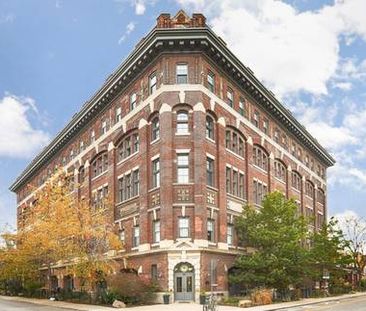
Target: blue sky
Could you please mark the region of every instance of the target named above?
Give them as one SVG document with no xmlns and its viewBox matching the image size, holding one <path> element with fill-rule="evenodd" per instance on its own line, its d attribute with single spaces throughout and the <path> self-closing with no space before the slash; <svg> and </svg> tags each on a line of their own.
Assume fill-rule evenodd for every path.
<svg viewBox="0 0 366 311">
<path fill-rule="evenodd" d="M 0 226 L 5 223 L 15 224 L 15 196 L 8 191 L 9 186 L 31 160 L 68 121 L 102 84 L 108 76 L 123 60 L 143 36 L 154 26 L 156 18 L 161 12 L 176 13 L 181 7 L 189 13 L 196 11 L 202 12 L 208 17 L 208 22 L 242 61 L 252 69 L 255 73 L 300 120 L 317 139 L 328 148 L 337 160 L 336 166 L 329 170 L 328 205 L 331 215 L 353 211 L 359 215 L 366 216 L 366 210 L 362 207 L 366 199 L 366 140 L 366 21 L 364 17 L 366 2 L 362 0 L 330 1 L 296 0 L 292 1 L 250 0 L 83 0 L 0 0 Z"/>
</svg>

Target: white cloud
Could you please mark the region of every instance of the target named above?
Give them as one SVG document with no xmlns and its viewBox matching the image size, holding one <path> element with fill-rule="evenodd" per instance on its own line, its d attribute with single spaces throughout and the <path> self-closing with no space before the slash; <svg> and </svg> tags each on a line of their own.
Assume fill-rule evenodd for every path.
<svg viewBox="0 0 366 311">
<path fill-rule="evenodd" d="M 282 1 L 268 0 L 261 0 L 257 1 L 245 0 L 238 1 L 232 0 L 176 0 L 180 5 L 191 10 L 202 10 L 207 16 L 215 31 L 227 41 L 229 46 L 244 63 L 252 68 L 257 76 L 280 96 L 297 93 L 303 91 L 317 95 L 323 95 L 328 93 L 328 84 L 335 75 L 340 64 L 340 49 L 341 39 L 345 38 L 350 45 L 356 33 L 366 39 L 366 20 L 363 15 L 366 10 L 366 1 L 362 0 L 335 1 L 333 5 L 325 6 L 319 10 L 299 12 L 296 8 Z M 350 84 L 339 84 L 338 88 L 349 89 Z"/>
<path fill-rule="evenodd" d="M 35 102 L 32 98 L 26 97 L 18 97 L 7 93 L 0 101 L 0 129 L 0 156 L 28 158 L 30 157 L 43 146 L 47 144 L 49 140 L 49 135 L 45 132 L 39 129 L 36 129 L 31 123 L 31 118 L 35 116 L 37 121 L 40 121 Z"/>
<path fill-rule="evenodd" d="M 0 15 L 0 24 L 11 23 L 14 21 L 15 17 L 16 16 L 12 13 L 7 13 L 9 14 Z"/>
<path fill-rule="evenodd" d="M 133 30 L 134 32 L 135 26 L 136 24 L 133 22 L 129 22 L 126 27 L 125 33 L 122 35 L 118 41 L 118 44 L 121 44 L 127 37 L 127 35 L 128 37 Z"/>
<path fill-rule="evenodd" d="M 340 89 L 344 91 L 348 91 L 352 89 L 352 83 L 350 82 L 335 82 L 334 85 L 334 87 Z"/>
<path fill-rule="evenodd" d="M 145 1 L 143 0 L 136 0 L 135 3 L 135 11 L 136 15 L 143 15 L 145 12 L 146 8 Z"/>
</svg>

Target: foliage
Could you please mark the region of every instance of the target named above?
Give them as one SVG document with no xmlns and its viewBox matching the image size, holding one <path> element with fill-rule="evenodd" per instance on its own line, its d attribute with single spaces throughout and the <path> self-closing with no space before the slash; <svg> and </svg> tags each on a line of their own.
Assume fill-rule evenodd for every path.
<svg viewBox="0 0 366 311">
<path fill-rule="evenodd" d="M 364 218 L 354 215 L 350 214 L 339 220 L 339 226 L 343 231 L 345 236 L 348 241 L 346 248 L 347 252 L 351 255 L 353 268 L 355 269 L 358 275 L 359 287 L 362 279 L 363 274 L 366 268 L 366 221 Z"/>
<path fill-rule="evenodd" d="M 241 299 L 237 297 L 233 297 L 229 296 L 230 297 L 222 297 L 224 298 L 220 300 L 219 304 L 221 305 L 238 306 L 238 304 L 240 300 Z"/>
<path fill-rule="evenodd" d="M 69 175 L 65 173 L 59 172 L 45 183 L 41 190 L 37 191 L 32 205 L 27 207 L 26 217 L 16 234 L 3 234 L 3 238 L 7 241 L 13 241 L 13 243 L 6 243 L 6 245 L 16 245 L 16 247 L 3 247 L 0 251 L 0 280 L 20 280 L 24 288 L 27 280 L 39 280 L 39 270 L 47 271 L 48 277 L 51 277 L 51 269 L 53 265 L 67 263 L 69 272 L 83 278 L 93 287 L 99 276 L 114 270 L 113 261 L 107 259 L 106 253 L 110 250 L 120 250 L 121 245 L 112 225 L 111 216 L 113 210 L 106 200 L 100 208 L 94 208 L 88 201 L 79 199 L 76 193 L 72 191 L 74 186 Z"/>
<path fill-rule="evenodd" d="M 236 222 L 236 227 L 239 237 L 247 246 L 255 249 L 254 253 L 250 255 L 242 255 L 237 258 L 235 266 L 240 269 L 237 275 L 232 277 L 232 281 L 250 284 L 256 287 L 261 287 L 285 289 L 291 284 L 297 284 L 301 282 L 306 273 L 305 265 L 307 257 L 305 248 L 301 245 L 300 241 L 304 241 L 307 236 L 307 221 L 302 217 L 297 216 L 297 206 L 293 200 L 286 200 L 282 193 L 274 192 L 266 196 L 259 211 L 249 205 L 245 207 L 241 215 Z"/>
<path fill-rule="evenodd" d="M 133 273 L 122 273 L 124 274 L 109 275 L 107 278 L 108 291 L 110 296 L 122 301 L 127 304 L 132 305 L 146 304 L 150 303 L 154 300 L 156 289 L 157 291 L 156 285 L 142 279 L 137 275 Z"/>
<path fill-rule="evenodd" d="M 333 280 L 343 278 L 345 275 L 345 269 L 351 262 L 351 257 L 346 254 L 345 250 L 348 245 L 348 241 L 345 240 L 343 233 L 338 227 L 338 221 L 332 218 L 326 223 L 324 223 L 321 229 L 313 233 L 310 238 L 312 242 L 312 246 L 309 250 L 308 254 L 309 264 L 313 268 L 310 269 L 312 278 L 317 281 L 322 281 L 325 272 L 329 273 L 332 277 Z"/>
</svg>

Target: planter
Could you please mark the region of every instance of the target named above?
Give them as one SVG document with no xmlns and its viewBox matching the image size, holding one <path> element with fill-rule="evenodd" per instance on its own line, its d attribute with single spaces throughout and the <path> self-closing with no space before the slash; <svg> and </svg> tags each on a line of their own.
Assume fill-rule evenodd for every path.
<svg viewBox="0 0 366 311">
<path fill-rule="evenodd" d="M 170 302 L 170 295 L 168 294 L 164 294 L 163 297 L 164 304 L 169 304 Z"/>
<path fill-rule="evenodd" d="M 205 305 L 206 303 L 206 294 L 200 294 L 199 299 L 199 301 L 201 305 Z"/>
</svg>

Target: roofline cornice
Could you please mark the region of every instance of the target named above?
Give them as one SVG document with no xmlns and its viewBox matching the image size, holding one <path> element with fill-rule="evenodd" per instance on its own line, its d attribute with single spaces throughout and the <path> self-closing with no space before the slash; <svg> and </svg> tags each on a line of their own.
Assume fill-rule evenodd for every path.
<svg viewBox="0 0 366 311">
<path fill-rule="evenodd" d="M 303 143 L 317 154 L 328 167 L 336 163 L 332 157 L 318 142 L 292 115 L 275 97 L 253 74 L 250 69 L 243 65 L 240 61 L 227 47 L 224 41 L 219 37 L 208 27 L 202 28 L 176 28 L 172 29 L 160 28 L 154 28 L 135 48 L 132 52 L 107 79 L 100 89 L 83 105 L 81 109 L 71 120 L 64 129 L 59 132 L 49 145 L 40 152 L 10 187 L 10 191 L 15 191 L 29 179 L 33 174 L 74 137 L 96 114 L 102 110 L 137 76 L 141 69 L 147 66 L 153 58 L 165 51 L 172 51 L 178 47 L 180 52 L 184 47 L 191 49 L 198 49 L 212 58 L 219 58 L 227 73 L 234 77 L 237 82 L 267 110 L 282 123 Z"/>
</svg>

